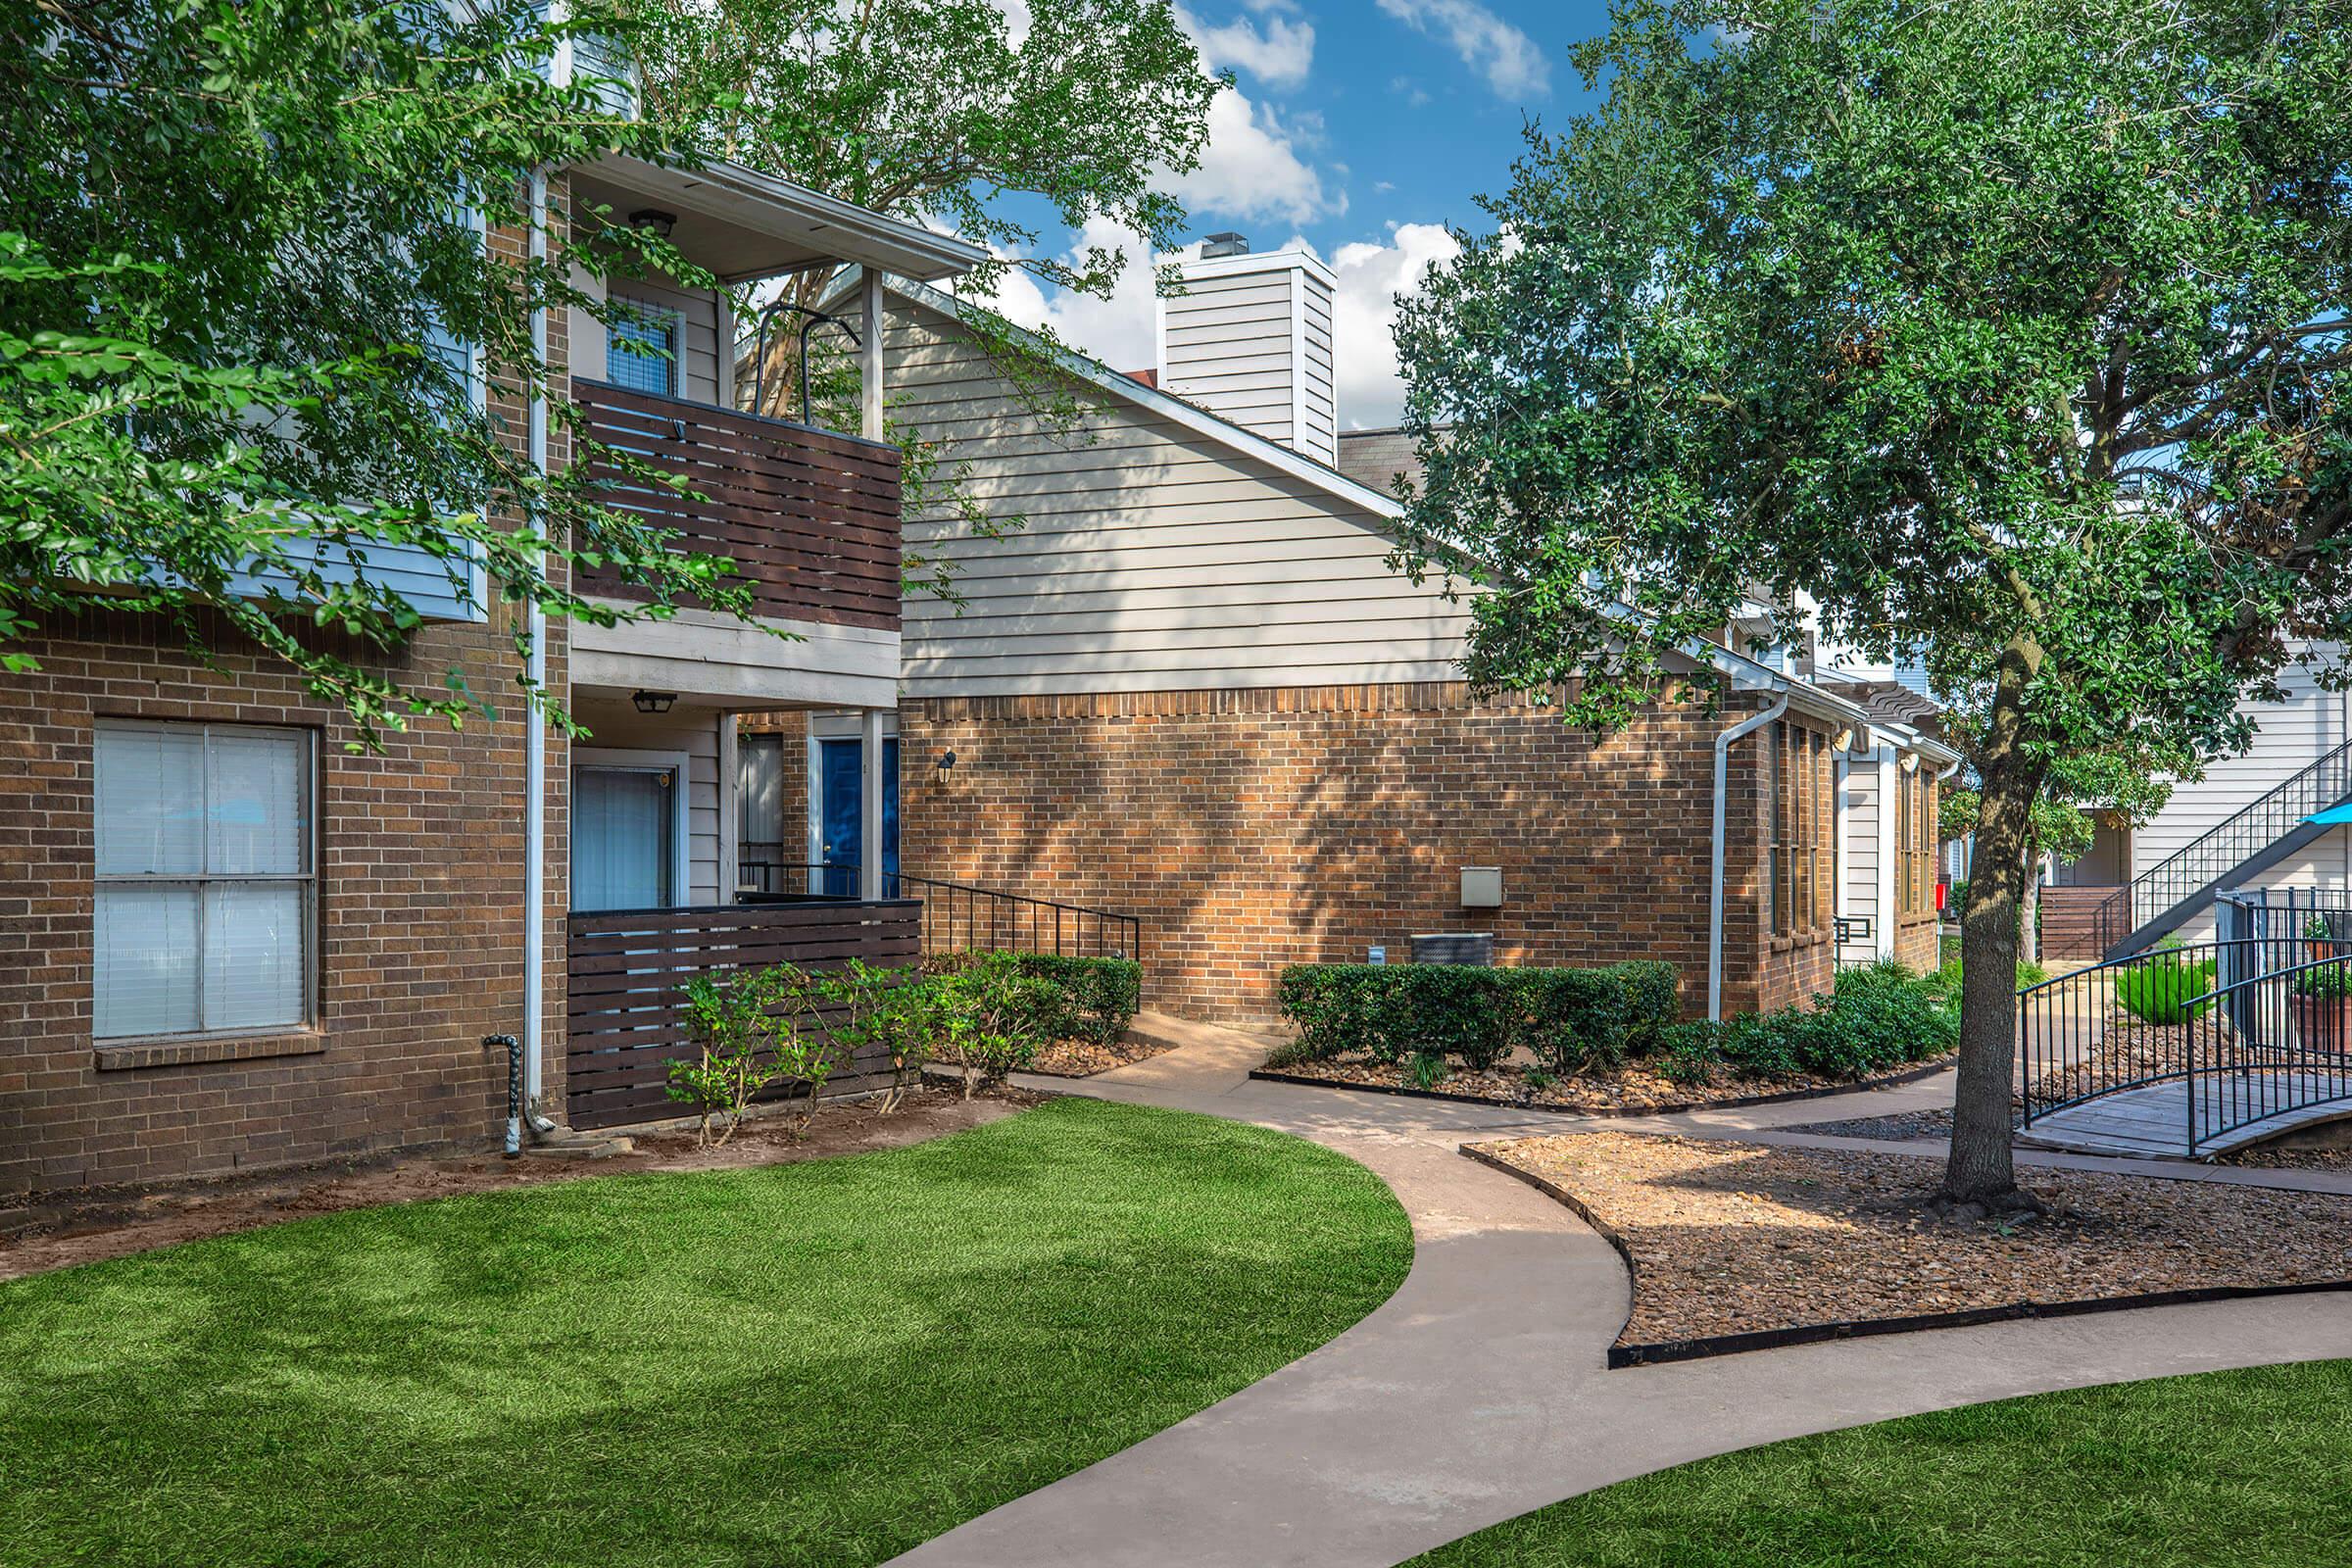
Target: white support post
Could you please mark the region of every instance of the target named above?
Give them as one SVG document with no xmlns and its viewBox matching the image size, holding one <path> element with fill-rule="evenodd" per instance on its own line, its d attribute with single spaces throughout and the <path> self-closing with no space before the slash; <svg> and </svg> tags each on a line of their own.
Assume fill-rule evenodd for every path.
<svg viewBox="0 0 2352 1568">
<path fill-rule="evenodd" d="M 867 440 L 882 441 L 885 435 L 884 411 L 885 368 L 883 340 L 885 321 L 881 272 L 869 266 L 863 272 L 863 340 L 860 346 L 862 410 L 861 433 Z"/>
<path fill-rule="evenodd" d="M 871 902 L 883 896 L 884 732 L 882 710 L 869 709 L 861 713 L 861 837 L 858 859 L 860 870 L 860 897 Z"/>
<path fill-rule="evenodd" d="M 717 760 L 719 862 L 715 903 L 725 905 L 734 903 L 742 885 L 740 832 L 741 804 L 737 714 L 727 711 L 717 717 Z"/>
</svg>

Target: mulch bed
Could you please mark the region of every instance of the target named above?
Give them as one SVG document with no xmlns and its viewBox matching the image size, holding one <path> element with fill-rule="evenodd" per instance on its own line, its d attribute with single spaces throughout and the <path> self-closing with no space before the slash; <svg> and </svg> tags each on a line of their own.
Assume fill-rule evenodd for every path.
<svg viewBox="0 0 2352 1568">
<path fill-rule="evenodd" d="M 957 1088 L 911 1089 L 897 1111 L 885 1115 L 865 1101 L 824 1105 L 805 1138 L 795 1138 L 799 1109 L 749 1118 L 723 1148 L 699 1148 L 693 1130 L 631 1134 L 633 1151 L 594 1159 L 530 1156 L 509 1160 L 499 1153 L 372 1157 L 167 1184 L 99 1188 L 47 1197 L 17 1212 L 0 1247 L 0 1280 L 318 1215 L 379 1205 L 629 1173 L 714 1170 L 775 1164 L 911 1145 L 1001 1118 L 1048 1097 L 1005 1089 L 966 1103 Z"/>
<path fill-rule="evenodd" d="M 1128 1037 L 1108 1046 L 1074 1039 L 1060 1041 L 1040 1050 L 1034 1060 L 1021 1071 L 1063 1078 L 1085 1078 L 1175 1050 L 1173 1042 L 1150 1041 Z M 961 1054 L 951 1049 L 940 1052 L 931 1058 L 932 1064 L 960 1070 Z"/>
<path fill-rule="evenodd" d="M 1938 1219 L 1922 1205 L 1937 1170 L 1928 1158 L 1907 1154 L 1784 1148 L 1593 1131 L 1479 1145 L 1479 1152 L 1556 1188 L 1628 1254 L 1634 1281 L 1632 1313 L 1616 1344 L 1690 1354 L 1685 1342 L 1895 1318 L 2080 1302 L 2172 1293 L 2323 1285 L 2352 1280 L 2352 1198 L 2036 1167 L 2026 1182 L 2053 1210 L 2048 1217 L 1972 1222 Z"/>
<path fill-rule="evenodd" d="M 1535 1088 L 1517 1068 L 1471 1072 L 1458 1069 L 1424 1091 L 1406 1066 L 1359 1059 L 1309 1060 L 1252 1074 L 1263 1079 L 1397 1093 L 1428 1094 L 1432 1097 L 1590 1115 L 1640 1115 L 1772 1102 L 1902 1083 L 1933 1075 L 1957 1060 L 1955 1053 L 1902 1065 L 1857 1080 L 1799 1075 L 1766 1080 L 1724 1077 L 1705 1084 L 1672 1080 L 1636 1063 L 1612 1073 L 1574 1076 Z"/>
</svg>

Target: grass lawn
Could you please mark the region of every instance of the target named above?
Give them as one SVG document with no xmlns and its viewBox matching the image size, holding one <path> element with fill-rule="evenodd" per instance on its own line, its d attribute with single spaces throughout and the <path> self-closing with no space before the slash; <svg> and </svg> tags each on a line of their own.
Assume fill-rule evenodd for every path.
<svg viewBox="0 0 2352 1568">
<path fill-rule="evenodd" d="M 745 1171 L 611 1178 L 336 1215 L 0 1285 L 0 1563 L 361 1565 L 838 1565 L 874 1562 L 1131 1444 L 1276 1369 L 1343 1329 L 1394 1292 L 1411 1259 L 1409 1226 L 1390 1193 L 1361 1168 L 1308 1143 L 1207 1118 L 1065 1099 L 979 1129 L 901 1151 Z"/>
<path fill-rule="evenodd" d="M 2352 1541 L 2352 1362 L 2335 1361 L 2168 1379 L 2003 1401 L 1767 1446 L 1639 1478 L 1520 1517 L 1414 1560 L 1429 1568 L 1854 1568 L 1891 1563 L 1920 1568 L 2202 1568 L 2217 1564 L 2341 1568 Z"/>
</svg>

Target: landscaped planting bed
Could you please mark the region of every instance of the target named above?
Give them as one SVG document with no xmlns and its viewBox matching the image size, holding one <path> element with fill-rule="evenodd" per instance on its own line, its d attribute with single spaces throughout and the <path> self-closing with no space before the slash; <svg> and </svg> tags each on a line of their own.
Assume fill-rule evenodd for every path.
<svg viewBox="0 0 2352 1568">
<path fill-rule="evenodd" d="M 1046 983 L 1060 1000 L 1044 1008 L 1038 1018 L 1032 1054 L 1018 1066 L 1023 1070 L 1052 1076 L 1082 1078 L 1147 1058 L 1170 1049 L 1169 1044 L 1137 1038 L 1127 1033 L 1140 1006 L 1141 965 L 1134 959 L 1019 953 L 1003 956 L 1000 960 L 1018 976 Z M 933 976 L 963 973 L 983 958 L 978 953 L 956 953 L 936 956 L 925 964 Z M 938 1047 L 934 1060 L 959 1068 L 962 1054 L 951 1044 Z"/>
<path fill-rule="evenodd" d="M 0 1562 L 16 1568 L 71 1564 L 472 1565 L 846 1568 L 881 1562 L 971 1517 L 1125 1447 L 1280 1368 L 1356 1321 L 1401 1283 L 1411 1258 L 1410 1226 L 1392 1194 L 1363 1167 L 1298 1139 L 1204 1117 L 1063 1098 L 964 1133 L 884 1152 L 760 1168 L 591 1180 L 332 1215 L 0 1284 Z"/>
<path fill-rule="evenodd" d="M 1557 1189 L 1629 1253 L 1635 1292 L 1619 1347 L 1650 1346 L 1837 1323 L 2216 1289 L 2304 1285 L 2352 1279 L 2352 1198 L 2042 1168 L 2021 1169 L 2021 1180 L 2053 1209 L 2047 1217 L 1980 1223 L 1943 1221 L 1922 1205 L 1938 1178 L 1937 1155 L 1796 1149 L 1593 1131 L 1483 1145 L 1479 1152 Z"/>
<path fill-rule="evenodd" d="M 1262 1074 L 1336 1086 L 1425 1093 L 1590 1114 L 1623 1114 L 1787 1098 L 1917 1076 L 1944 1060 L 1956 1044 L 1956 1015 L 1936 985 L 1891 965 L 1846 972 L 1815 1006 L 1712 1023 L 1680 1023 L 1677 975 L 1669 963 L 1637 962 L 1592 969 L 1502 969 L 1432 965 L 1298 965 L 1284 972 L 1280 1000 L 1298 1036 L 1270 1054 Z"/>
</svg>

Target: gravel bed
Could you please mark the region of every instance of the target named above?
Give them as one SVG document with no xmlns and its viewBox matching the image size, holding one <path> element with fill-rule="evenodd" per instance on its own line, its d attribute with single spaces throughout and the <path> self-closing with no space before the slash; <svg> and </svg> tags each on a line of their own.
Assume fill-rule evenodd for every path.
<svg viewBox="0 0 2352 1568">
<path fill-rule="evenodd" d="M 1938 1219 L 1921 1205 L 1936 1180 L 1937 1165 L 1921 1155 L 1778 1148 L 1609 1132 L 1592 1132 L 1497 1142 L 1480 1148 L 1570 1194 L 1623 1242 L 1633 1259 L 1634 1309 L 1618 1344 L 1647 1344 L 1855 1320 L 2114 1298 L 2180 1290 L 2307 1283 L 2352 1278 L 2352 1198 L 2039 1168 L 2024 1172 L 2030 1188 L 2054 1210 L 2044 1218 L 1970 1223 Z"/>
<path fill-rule="evenodd" d="M 1341 1086 L 1421 1089 L 1515 1106 L 1526 1105 L 1596 1113 L 1645 1113 L 1689 1105 L 1702 1105 L 1816 1091 L 1857 1089 L 1922 1074 L 1924 1070 L 1957 1059 L 1954 1054 L 1899 1065 L 1862 1079 L 1834 1079 L 1802 1074 L 1785 1078 L 1747 1079 L 1723 1076 L 1705 1084 L 1677 1081 L 1634 1063 L 1614 1072 L 1573 1076 L 1535 1087 L 1520 1068 L 1506 1068 L 1476 1072 L 1457 1069 L 1431 1085 L 1423 1086 L 1405 1065 L 1346 1058 L 1286 1063 L 1274 1071 Z"/>
<path fill-rule="evenodd" d="M 1954 1112 L 1946 1107 L 1903 1112 L 1802 1125 L 1781 1129 L 1788 1132 L 1893 1141 L 1932 1140 L 1949 1142 Z"/>
</svg>

